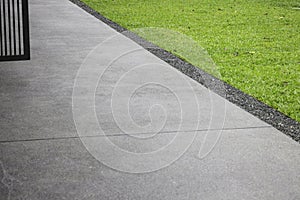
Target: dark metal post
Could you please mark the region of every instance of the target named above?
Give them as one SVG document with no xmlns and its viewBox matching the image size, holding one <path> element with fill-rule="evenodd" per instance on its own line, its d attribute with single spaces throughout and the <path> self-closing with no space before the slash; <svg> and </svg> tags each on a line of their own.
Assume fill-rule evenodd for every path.
<svg viewBox="0 0 300 200">
<path fill-rule="evenodd" d="M 29 60 L 30 58 L 30 46 L 29 29 L 29 13 L 28 4 L 28 0 L 23 0 L 22 3 L 23 13 L 22 11 L 23 17 L 23 31 L 24 49 L 24 60 Z"/>
</svg>

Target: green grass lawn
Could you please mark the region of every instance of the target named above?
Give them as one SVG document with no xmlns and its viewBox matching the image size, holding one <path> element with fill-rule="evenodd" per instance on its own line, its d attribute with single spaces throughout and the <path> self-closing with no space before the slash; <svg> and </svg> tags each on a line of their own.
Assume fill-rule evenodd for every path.
<svg viewBox="0 0 300 200">
<path fill-rule="evenodd" d="M 299 0 L 215 0 L 167 0 L 161 1 L 153 0 L 81 0 L 108 18 L 133 31 L 138 28 L 153 27 L 158 27 L 182 33 L 190 37 L 206 50 L 215 62 L 223 80 L 237 88 L 253 96 L 296 120 L 300 121 L 300 37 L 300 4 Z M 184 52 L 174 48 L 169 42 L 157 44 L 163 48 L 184 58 L 193 64 L 198 66 L 196 59 L 190 59 Z M 137 33 L 149 40 L 156 42 L 149 34 L 143 34 L 137 30 Z M 183 47 L 187 49 L 191 48 L 188 44 Z"/>
</svg>

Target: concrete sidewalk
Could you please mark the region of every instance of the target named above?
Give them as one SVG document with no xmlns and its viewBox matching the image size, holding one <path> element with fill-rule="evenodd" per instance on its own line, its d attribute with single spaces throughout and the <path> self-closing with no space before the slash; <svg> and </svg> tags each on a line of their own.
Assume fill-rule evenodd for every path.
<svg viewBox="0 0 300 200">
<path fill-rule="evenodd" d="M 32 60 L 22 62 L 0 62 L 1 101 L 0 110 L 1 115 L 0 122 L 1 131 L 0 138 L 0 196 L 4 199 L 177 199 L 239 199 L 288 199 L 293 200 L 300 199 L 300 145 L 272 127 L 213 93 L 148 52 L 131 40 L 120 34 L 67 0 L 30 0 Z"/>
</svg>

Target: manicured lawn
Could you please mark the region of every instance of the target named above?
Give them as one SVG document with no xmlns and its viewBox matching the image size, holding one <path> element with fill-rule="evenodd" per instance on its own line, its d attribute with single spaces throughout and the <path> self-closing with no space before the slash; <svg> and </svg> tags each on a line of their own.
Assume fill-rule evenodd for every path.
<svg viewBox="0 0 300 200">
<path fill-rule="evenodd" d="M 218 0 L 166 0 L 162 1 L 156 0 L 81 0 L 108 18 L 131 30 L 148 27 L 158 27 L 180 32 L 190 37 L 206 50 L 215 62 L 223 80 L 297 120 L 300 121 L 300 11 L 300 2 L 296 0 Z M 169 42 L 159 42 L 148 33 L 144 33 L 138 29 L 137 33 L 154 42 L 158 42 L 160 46 L 182 57 L 201 68 L 195 59 L 190 59 L 183 49 L 190 49 L 190 44 L 181 44 L 182 48 L 175 47 Z M 174 44 L 181 39 L 174 38 Z"/>
</svg>

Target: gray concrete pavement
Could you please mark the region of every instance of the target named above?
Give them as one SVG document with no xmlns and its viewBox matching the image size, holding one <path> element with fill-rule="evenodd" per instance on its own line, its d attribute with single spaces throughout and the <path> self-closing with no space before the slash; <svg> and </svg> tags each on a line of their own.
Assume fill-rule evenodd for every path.
<svg viewBox="0 0 300 200">
<path fill-rule="evenodd" d="M 300 145 L 272 127 L 213 93 L 148 52 L 135 43 L 88 14 L 67 0 L 30 0 L 30 8 L 32 57 L 30 61 L 0 63 L 1 100 L 0 111 L 1 115 L 0 122 L 1 131 L 0 138 L 0 196 L 4 199 L 179 199 L 288 199 L 294 200 L 300 199 Z M 124 151 L 115 150 L 116 145 Z M 137 173 L 144 171 L 153 171 L 148 173 Z"/>
</svg>

